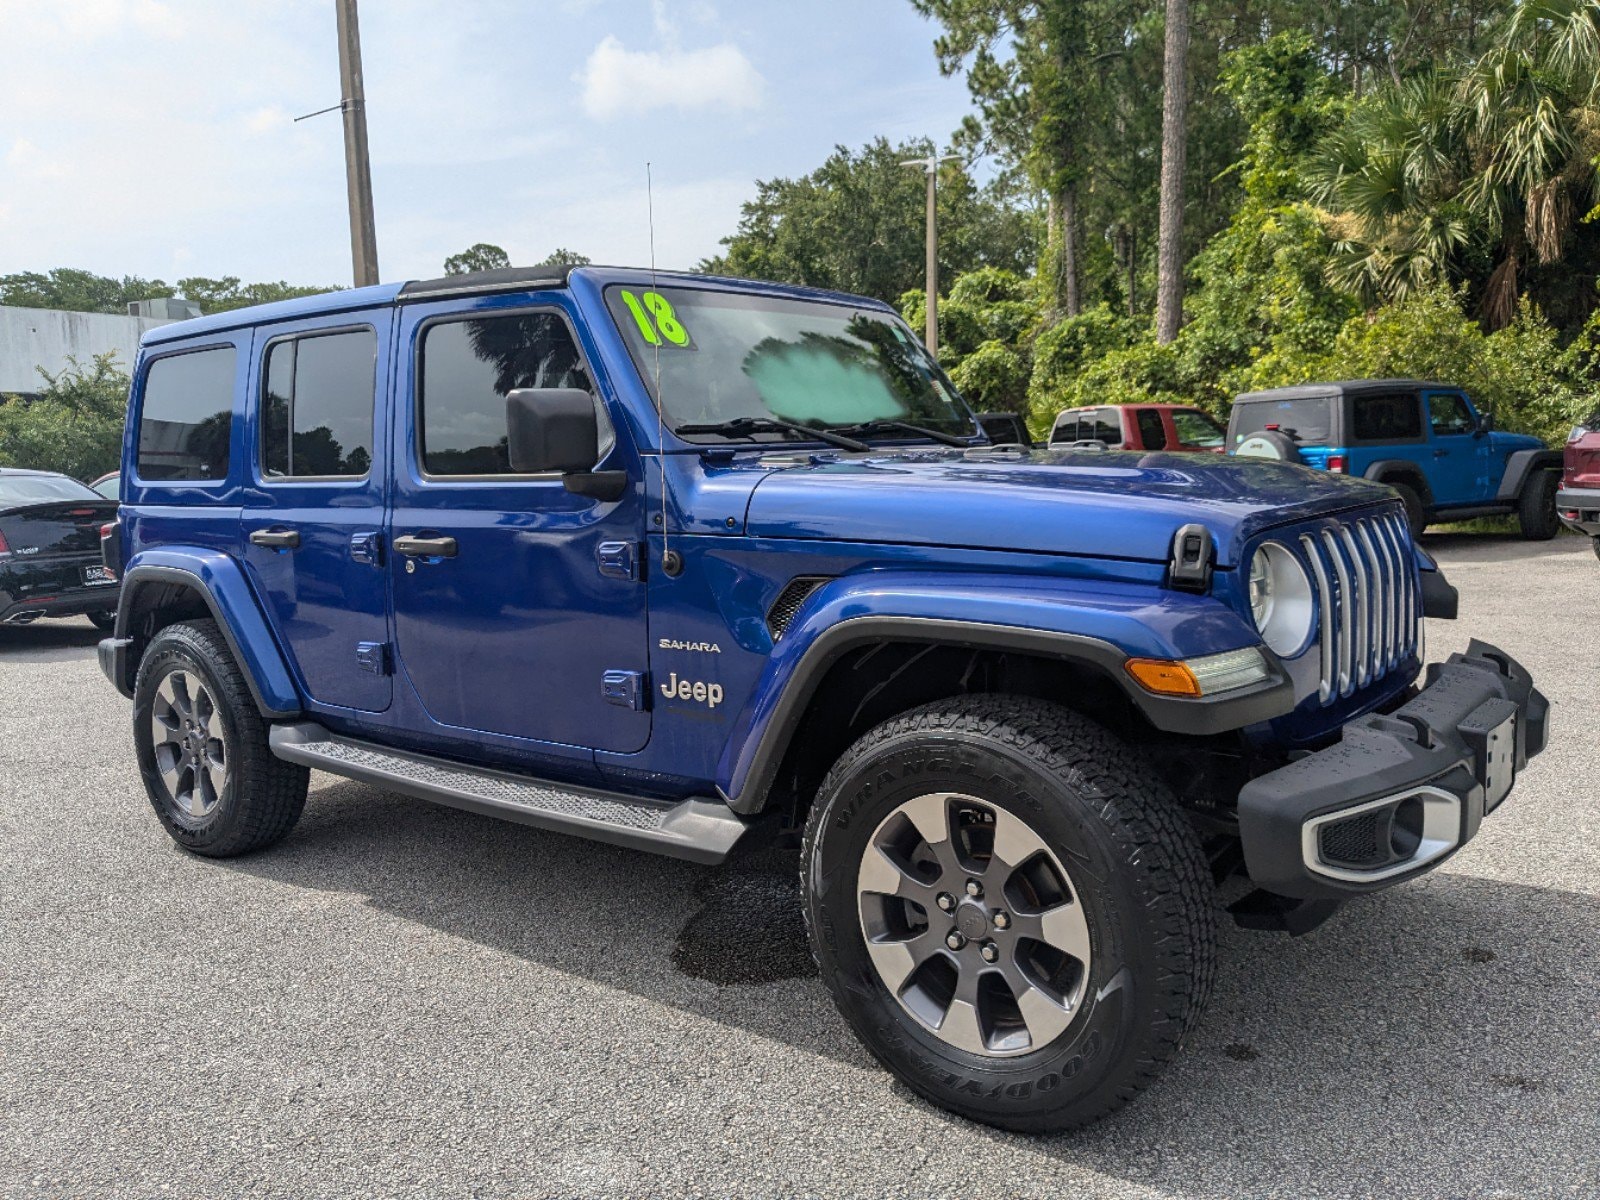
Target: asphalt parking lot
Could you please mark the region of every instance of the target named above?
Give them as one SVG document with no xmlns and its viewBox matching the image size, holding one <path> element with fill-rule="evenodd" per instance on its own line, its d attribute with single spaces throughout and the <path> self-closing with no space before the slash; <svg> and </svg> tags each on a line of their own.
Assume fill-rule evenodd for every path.
<svg viewBox="0 0 1600 1200">
<path fill-rule="evenodd" d="M 709 870 L 423 805 L 319 774 L 302 823 L 279 848 L 230 863 L 189 858 L 170 843 L 150 812 L 133 768 L 127 706 L 100 676 L 86 620 L 0 630 L 0 1197 L 758 1195 L 1249 1197 L 1595 1197 L 1600 1185 L 1600 565 L 1580 538 L 1531 546 L 1503 536 L 1428 537 L 1463 599 L 1459 622 L 1429 624 L 1429 655 L 1440 658 L 1479 633 L 1527 663 L 1554 704 L 1552 743 L 1476 841 L 1428 879 L 1348 907 L 1307 939 L 1224 929 L 1219 986 L 1196 1038 L 1160 1083 L 1124 1112 L 1077 1136 L 1032 1140 L 973 1126 L 921 1103 L 874 1065 L 846 1031 L 810 970 L 791 864 L 768 854 Z"/>
</svg>

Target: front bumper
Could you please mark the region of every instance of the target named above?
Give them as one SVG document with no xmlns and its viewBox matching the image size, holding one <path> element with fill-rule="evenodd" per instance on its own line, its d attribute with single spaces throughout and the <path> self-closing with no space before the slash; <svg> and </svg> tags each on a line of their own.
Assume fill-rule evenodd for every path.
<svg viewBox="0 0 1600 1200">
<path fill-rule="evenodd" d="M 1566 524 L 1592 537 L 1600 537 L 1600 489 L 1576 488 L 1563 488 L 1557 491 L 1555 503 L 1557 511 Z M 1577 513 L 1576 517 L 1569 517 L 1567 513 Z"/>
<path fill-rule="evenodd" d="M 1474 640 L 1466 652 L 1429 667 L 1424 690 L 1389 715 L 1372 713 L 1347 723 L 1337 744 L 1251 781 L 1239 794 L 1238 819 L 1247 873 L 1258 888 L 1284 896 L 1307 899 L 1341 898 L 1380 889 L 1431 870 L 1475 835 L 1484 816 L 1502 801 L 1528 759 L 1542 751 L 1547 741 L 1548 703 L 1524 668 L 1496 647 Z"/>
</svg>

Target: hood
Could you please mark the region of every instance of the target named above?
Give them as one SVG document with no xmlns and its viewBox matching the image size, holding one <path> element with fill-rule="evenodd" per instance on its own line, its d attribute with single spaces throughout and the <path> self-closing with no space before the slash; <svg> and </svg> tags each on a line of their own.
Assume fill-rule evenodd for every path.
<svg viewBox="0 0 1600 1200">
<path fill-rule="evenodd" d="M 1192 521 L 1206 524 L 1217 542 L 1217 566 L 1232 567 L 1243 543 L 1263 528 L 1393 499 L 1387 487 L 1282 463 L 1205 454 L 1057 451 L 967 453 L 954 450 L 836 459 L 819 458 L 767 474 L 756 487 L 748 508 L 746 530 L 751 536 L 950 546 L 1166 562 L 1176 529 Z"/>
</svg>

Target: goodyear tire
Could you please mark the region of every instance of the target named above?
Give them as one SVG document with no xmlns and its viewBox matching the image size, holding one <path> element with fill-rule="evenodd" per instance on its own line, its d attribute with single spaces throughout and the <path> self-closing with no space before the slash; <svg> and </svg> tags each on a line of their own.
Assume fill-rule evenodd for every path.
<svg viewBox="0 0 1600 1200">
<path fill-rule="evenodd" d="M 1524 484 L 1518 501 L 1518 520 L 1521 537 L 1525 540 L 1551 540 L 1560 530 L 1560 520 L 1555 507 L 1555 497 L 1561 480 L 1557 471 L 1545 469 L 1534 472 Z"/>
<path fill-rule="evenodd" d="M 309 769 L 276 759 L 267 745 L 267 729 L 240 670 L 213 620 L 197 620 L 164 627 L 147 646 L 135 681 L 133 715 L 138 763 L 151 803 L 170 837 L 188 851 L 211 857 L 230 857 L 260 849 L 282 839 L 300 818 L 309 782 Z"/>
<path fill-rule="evenodd" d="M 1160 1075 L 1198 1019 L 1213 979 L 1215 930 L 1211 879 L 1196 836 L 1165 784 L 1108 732 L 1064 707 L 1028 698 L 975 694 L 911 710 L 868 733 L 844 754 L 822 785 L 809 819 L 802 863 L 806 918 L 814 954 L 837 1007 L 873 1054 L 913 1090 L 940 1107 L 994 1126 L 1029 1132 L 1063 1131 L 1091 1122 L 1122 1105 Z"/>
</svg>

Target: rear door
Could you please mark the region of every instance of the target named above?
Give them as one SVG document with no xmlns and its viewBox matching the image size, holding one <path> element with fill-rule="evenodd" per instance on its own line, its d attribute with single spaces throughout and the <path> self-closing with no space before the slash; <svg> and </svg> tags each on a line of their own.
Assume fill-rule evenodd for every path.
<svg viewBox="0 0 1600 1200">
<path fill-rule="evenodd" d="M 276 632 L 308 697 L 318 704 L 365 711 L 387 710 L 392 696 L 388 603 L 382 539 L 386 483 L 386 400 L 393 311 L 382 309 L 266 327 L 257 332 L 250 386 L 250 484 L 243 507 L 244 558 Z"/>
</svg>

